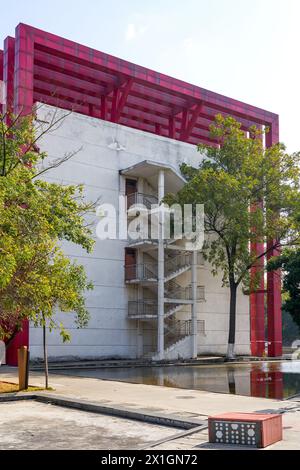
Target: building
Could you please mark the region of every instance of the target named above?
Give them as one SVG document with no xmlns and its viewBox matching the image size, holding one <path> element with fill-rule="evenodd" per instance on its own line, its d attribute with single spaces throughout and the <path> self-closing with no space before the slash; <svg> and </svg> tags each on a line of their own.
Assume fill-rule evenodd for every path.
<svg viewBox="0 0 300 470">
<path fill-rule="evenodd" d="M 0 55 L 0 80 L 5 93 L 3 111 L 9 108 L 24 114 L 30 113 L 35 102 L 46 104 L 38 112 L 38 120 L 46 119 L 50 112 L 73 110 L 58 129 L 45 137 L 42 145 L 51 158 L 71 150 L 82 149 L 74 158 L 46 177 L 55 181 L 85 183 L 88 198 L 94 200 L 101 195 L 101 200 L 118 206 L 119 194 L 125 194 L 129 204 L 142 202 L 146 205 L 161 198 L 165 191 L 177 191 L 183 183 L 179 168 L 182 161 L 197 165 L 202 157 L 195 148 L 198 142 L 217 144 L 209 136 L 209 125 L 217 113 L 232 116 L 240 121 L 245 132 L 254 124 L 271 128 L 265 142 L 268 147 L 279 140 L 279 119 L 275 114 L 203 89 L 67 40 L 24 24 L 18 24 L 14 38 L 7 37 Z M 72 335 L 72 343 L 63 346 L 56 332 L 49 334 L 49 356 L 55 358 L 125 358 L 148 357 L 156 359 L 194 356 L 198 354 L 224 354 L 227 348 L 229 291 L 221 286 L 220 278 L 214 278 L 200 254 L 196 256 L 175 246 L 129 242 L 125 240 L 97 240 L 94 253 L 88 256 L 77 247 L 65 244 L 66 253 L 84 264 L 90 278 L 94 281 L 95 289 L 87 298 L 87 306 L 91 314 L 89 328 L 77 331 L 69 320 L 64 320 Z M 262 356 L 265 346 L 265 302 L 267 306 L 269 356 L 280 356 L 282 351 L 280 279 L 275 273 L 268 273 L 266 287 L 263 279 L 259 291 L 249 297 L 238 293 L 236 353 Z M 19 344 L 29 344 L 32 358 L 42 357 L 42 335 L 40 330 L 25 325 L 23 332 L 16 337 L 8 352 L 8 361 L 14 364 Z M 263 251 L 263 245 L 251 247 L 259 253 Z M 132 219 L 136 214 L 129 210 L 128 217 Z"/>
</svg>

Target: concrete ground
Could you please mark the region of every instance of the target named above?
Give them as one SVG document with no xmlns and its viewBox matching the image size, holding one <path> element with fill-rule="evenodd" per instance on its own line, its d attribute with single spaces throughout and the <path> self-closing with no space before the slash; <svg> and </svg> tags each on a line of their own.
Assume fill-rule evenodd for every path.
<svg viewBox="0 0 300 470">
<path fill-rule="evenodd" d="M 300 399 L 288 400 L 284 401 L 225 394 L 220 394 L 195 390 L 180 389 L 157 386 L 108 381 L 99 379 L 68 376 L 50 374 L 50 384 L 55 390 L 54 394 L 58 396 L 87 400 L 112 407 L 121 407 L 140 413 L 155 413 L 183 419 L 195 419 L 200 421 L 211 415 L 227 412 L 278 412 L 283 413 L 284 434 L 284 441 L 273 446 L 274 449 L 300 449 Z M 199 449 L 212 448 L 207 443 L 207 430 L 202 432 L 161 444 L 156 447 L 162 449 Z M 17 369 L 0 367 L 0 380 L 17 381 Z M 42 386 L 44 381 L 42 373 L 33 372 L 29 381 L 31 385 Z M 2 433 L 0 428 L 0 443 Z M 62 409 L 58 409 L 58 415 Z"/>
<path fill-rule="evenodd" d="M 155 441 L 174 435 L 175 431 L 171 428 L 114 417 L 79 411 L 40 403 L 33 401 L 0 403 L 0 449 L 35 450 L 53 449 L 61 450 L 65 449 L 80 450 L 86 449 L 90 450 L 137 449 L 146 446 Z"/>
</svg>

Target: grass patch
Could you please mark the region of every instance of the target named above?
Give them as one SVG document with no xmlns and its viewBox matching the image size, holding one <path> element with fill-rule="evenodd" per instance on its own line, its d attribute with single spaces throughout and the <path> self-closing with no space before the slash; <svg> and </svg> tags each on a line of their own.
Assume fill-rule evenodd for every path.
<svg viewBox="0 0 300 470">
<path fill-rule="evenodd" d="M 11 383 L 7 382 L 0 381 L 0 394 L 3 393 L 10 393 L 19 392 L 19 388 L 18 384 Z M 21 391 L 23 392 L 29 392 L 40 391 L 45 390 L 45 388 L 29 386 L 28 389 L 24 390 Z M 53 390 L 50 388 L 46 389 L 49 390 Z"/>
</svg>

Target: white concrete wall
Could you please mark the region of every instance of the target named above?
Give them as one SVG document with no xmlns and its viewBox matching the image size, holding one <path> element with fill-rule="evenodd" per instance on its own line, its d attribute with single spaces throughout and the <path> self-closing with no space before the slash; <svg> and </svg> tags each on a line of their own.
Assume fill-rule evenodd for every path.
<svg viewBox="0 0 300 470">
<path fill-rule="evenodd" d="M 198 318 L 205 321 L 205 336 L 199 336 L 198 341 L 198 354 L 225 354 L 227 350 L 229 323 L 229 289 L 222 286 L 222 282 L 221 275 L 214 277 L 211 272 L 211 268 L 206 262 L 203 268 L 198 268 L 198 284 L 205 285 L 205 302 L 198 303 Z M 249 297 L 244 295 L 239 288 L 237 302 L 236 339 L 236 354 L 250 354 L 250 327 L 249 304 Z"/>
<path fill-rule="evenodd" d="M 1 79 L 0 82 L 0 108 L 1 110 L 1 105 L 4 105 L 6 103 L 5 90 L 4 82 Z"/>
<path fill-rule="evenodd" d="M 118 197 L 122 184 L 118 171 L 147 159 L 167 163 L 178 169 L 183 161 L 197 166 L 201 157 L 195 146 L 74 113 L 68 116 L 57 129 L 44 137 L 41 148 L 48 152 L 49 159 L 62 157 L 64 153 L 82 148 L 73 158 L 59 167 L 47 173 L 47 181 L 81 184 L 85 185 L 87 199 L 94 201 L 100 197 L 102 202 L 111 203 L 118 207 Z M 65 242 L 63 246 L 67 255 L 85 266 L 88 276 L 94 282 L 94 290 L 86 294 L 86 304 L 91 316 L 88 328 L 80 330 L 76 329 L 72 321 L 72 315 L 59 315 L 72 334 L 72 343 L 62 344 L 58 332 L 49 333 L 49 356 L 55 358 L 69 357 L 92 358 L 135 358 L 138 353 L 137 322 L 127 320 L 128 289 L 124 283 L 124 249 L 127 241 L 111 240 L 103 241 L 97 240 L 95 235 L 96 243 L 94 252 L 88 256 L 81 248 Z M 214 278 L 210 273 L 209 266 L 199 268 L 199 284 L 206 286 L 206 302 L 199 305 L 199 319 L 204 319 L 206 326 L 206 336 L 199 337 L 199 352 L 204 354 L 225 352 L 227 343 L 229 294 L 227 289 L 222 288 L 220 278 Z M 238 304 L 237 341 L 237 353 L 249 353 L 249 299 L 240 294 Z M 31 358 L 42 357 L 42 331 L 38 328 L 30 328 Z M 54 108 L 43 106 L 39 111 L 39 119 L 45 119 Z M 111 144 L 116 141 L 125 149 L 120 151 L 110 148 Z"/>
<path fill-rule="evenodd" d="M 187 336 L 171 346 L 165 350 L 165 360 L 176 360 L 187 359 L 191 358 L 192 354 L 192 338 L 191 336 Z M 158 355 L 154 355 L 152 359 L 155 361 L 159 361 L 159 357 Z"/>
</svg>

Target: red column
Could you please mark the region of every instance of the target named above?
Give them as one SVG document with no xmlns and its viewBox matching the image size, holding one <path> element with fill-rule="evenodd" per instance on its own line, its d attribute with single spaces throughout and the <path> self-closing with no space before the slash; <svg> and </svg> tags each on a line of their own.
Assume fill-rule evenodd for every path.
<svg viewBox="0 0 300 470">
<path fill-rule="evenodd" d="M 11 37 L 7 37 L 4 42 L 4 51 L 3 74 L 3 78 L 5 90 L 5 103 L 3 109 L 4 113 L 13 111 L 14 99 L 14 73 L 15 51 L 15 39 Z"/>
<path fill-rule="evenodd" d="M 22 329 L 14 338 L 9 344 L 7 347 L 6 352 L 6 361 L 8 365 L 13 366 L 17 366 L 18 364 L 18 356 L 17 352 L 18 350 L 21 346 L 25 346 L 29 347 L 29 323 L 26 319 L 23 323 Z"/>
<path fill-rule="evenodd" d="M 268 327 L 268 357 L 277 357 L 282 355 L 282 332 L 281 291 L 281 275 L 280 271 L 275 271 L 273 272 L 268 272 L 267 277 L 267 305 Z M 269 147 L 279 142 L 279 131 L 278 120 L 275 121 L 271 127 L 270 131 L 266 136 L 266 147 Z M 274 256 L 277 256 L 281 253 L 276 249 L 269 249 L 267 257 L 269 259 Z M 268 241 L 268 248 L 272 247 L 275 241 Z"/>
<path fill-rule="evenodd" d="M 16 30 L 16 39 L 9 37 L 5 39 L 4 60 L 4 80 L 6 88 L 6 109 L 26 115 L 32 113 L 33 97 L 33 39 L 28 35 L 26 26 L 20 24 Z M 24 320 L 22 329 L 9 344 L 6 353 L 7 364 L 17 366 L 17 351 L 20 346 L 25 346 L 29 347 L 29 322 Z"/>
<path fill-rule="evenodd" d="M 257 287 L 257 291 L 250 295 L 250 328 L 251 354 L 254 356 L 262 357 L 265 350 L 265 304 L 264 306 L 265 295 L 264 291 L 265 287 L 264 276 L 264 256 L 263 256 L 257 260 L 256 265 L 251 270 L 251 277 L 255 277 L 259 272 L 261 276 L 259 284 Z M 251 251 L 257 258 L 265 252 L 264 241 L 251 244 Z M 263 209 L 263 201 L 252 206 L 250 210 Z M 255 137 L 261 139 L 263 137 Z"/>
<path fill-rule="evenodd" d="M 264 289 L 264 259 L 263 257 L 257 261 L 257 266 L 253 267 L 250 274 L 254 277 L 258 272 L 262 273 L 258 289 L 258 291 L 250 295 L 250 330 L 251 350 L 251 354 L 254 356 L 262 357 L 265 350 L 265 315 L 264 296 L 265 298 Z M 265 252 L 264 243 L 252 244 L 251 248 L 256 255 L 257 256 Z"/>
<path fill-rule="evenodd" d="M 32 114 L 33 98 L 33 78 L 34 56 L 34 40 L 30 32 L 25 25 L 19 24 L 16 29 L 15 50 L 15 62 L 14 85 L 14 112 L 23 114 L 24 115 Z"/>
</svg>

